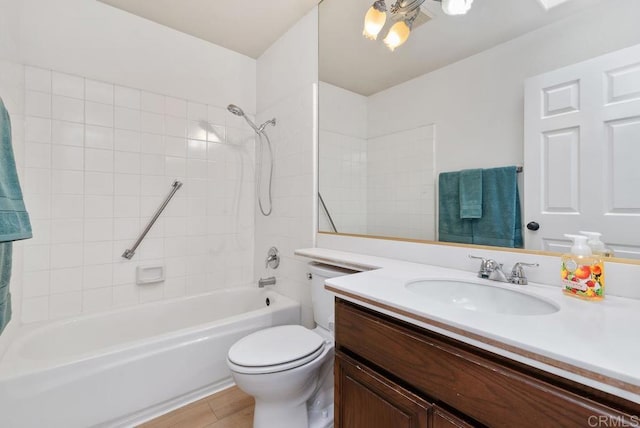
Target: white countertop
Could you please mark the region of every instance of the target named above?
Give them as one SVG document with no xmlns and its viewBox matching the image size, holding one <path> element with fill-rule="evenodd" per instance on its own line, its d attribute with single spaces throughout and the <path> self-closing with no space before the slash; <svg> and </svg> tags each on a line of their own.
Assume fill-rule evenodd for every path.
<svg viewBox="0 0 640 428">
<path fill-rule="evenodd" d="M 353 253 L 316 248 L 295 251 L 297 255 L 330 264 L 357 269 L 375 269 L 351 275 L 328 279 L 325 284 L 343 298 L 414 324 L 604 391 L 640 404 L 640 300 L 608 296 L 601 302 L 588 302 L 564 296 L 560 287 L 531 283 L 521 286 L 479 279 L 474 273 Z M 422 279 L 441 279 L 470 281 L 520 291 L 552 302 L 560 308 L 556 313 L 543 315 L 510 315 L 474 311 L 435 301 L 405 288 L 406 283 Z"/>
</svg>

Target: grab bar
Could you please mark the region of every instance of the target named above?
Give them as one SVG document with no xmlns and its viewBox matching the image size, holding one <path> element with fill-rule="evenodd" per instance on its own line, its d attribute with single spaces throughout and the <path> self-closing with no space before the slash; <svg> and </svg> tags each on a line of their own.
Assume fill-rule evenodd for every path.
<svg viewBox="0 0 640 428">
<path fill-rule="evenodd" d="M 182 187 L 183 183 L 177 180 L 175 180 L 172 185 L 172 189 L 154 215 L 131 249 L 126 249 L 121 257 L 127 259 L 131 259 L 134 255 L 136 250 L 141 243 L 144 239 L 149 231 L 155 223 L 166 207 L 177 191 Z"/>
<path fill-rule="evenodd" d="M 327 217 L 333 232 L 336 233 L 338 232 L 335 225 L 333 220 L 325 203 L 320 193 L 321 192 L 318 192 L 318 196 L 321 206 Z"/>
</svg>

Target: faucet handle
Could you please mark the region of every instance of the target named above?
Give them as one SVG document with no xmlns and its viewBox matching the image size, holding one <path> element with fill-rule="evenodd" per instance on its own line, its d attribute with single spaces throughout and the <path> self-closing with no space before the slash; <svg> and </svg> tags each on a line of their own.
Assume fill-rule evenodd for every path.
<svg viewBox="0 0 640 428">
<path fill-rule="evenodd" d="M 471 259 L 477 259 L 482 260 L 482 263 L 485 264 L 486 264 L 487 260 L 485 257 L 474 256 L 470 254 L 467 256 Z"/>
<path fill-rule="evenodd" d="M 267 257 L 265 260 L 265 269 L 270 267 L 273 269 L 277 269 L 280 263 L 280 258 L 279 253 L 276 247 L 271 247 L 268 251 Z"/>
<path fill-rule="evenodd" d="M 532 267 L 537 267 L 540 265 L 537 263 L 530 263 L 518 262 L 512 267 L 511 275 L 509 279 L 511 283 L 519 285 L 526 285 L 528 282 L 524 272 L 523 266 Z"/>
<path fill-rule="evenodd" d="M 484 257 L 474 256 L 470 254 L 467 256 L 471 259 L 476 259 L 481 260 L 480 269 L 479 267 L 478 277 L 487 279 L 492 271 L 489 268 L 489 263 L 493 261 Z"/>
</svg>

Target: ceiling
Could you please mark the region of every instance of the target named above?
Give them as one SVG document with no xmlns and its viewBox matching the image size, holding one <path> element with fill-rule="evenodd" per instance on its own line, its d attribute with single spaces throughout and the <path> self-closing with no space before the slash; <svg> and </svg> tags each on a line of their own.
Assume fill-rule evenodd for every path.
<svg viewBox="0 0 640 428">
<path fill-rule="evenodd" d="M 440 4 L 432 0 L 426 0 L 421 8 L 433 17 L 425 24 L 413 30 L 408 41 L 393 52 L 389 51 L 382 41 L 389 25 L 387 24 L 375 42 L 362 37 L 362 26 L 364 14 L 371 5 L 372 0 L 324 0 L 320 5 L 319 23 L 320 29 L 320 80 L 324 81 L 360 94 L 367 96 L 478 53 L 538 28 L 608 0 L 570 0 L 565 2 L 545 0 L 544 4 L 557 5 L 547 11 L 540 0 L 475 0 L 469 13 L 462 16 L 447 16 L 441 10 Z"/>
<path fill-rule="evenodd" d="M 323 0 L 320 6 L 320 80 L 367 96 L 480 52 L 523 34 L 608 0 L 475 0 L 468 15 L 452 17 L 443 14 L 439 3 L 433 0 L 426 0 L 422 7 L 433 19 L 414 29 L 408 42 L 391 53 L 380 40 L 373 42 L 362 37 L 363 16 L 374 0 Z M 237 0 L 225 2 L 210 0 L 98 0 L 105 3 L 256 59 L 303 16 L 321 0 Z M 395 0 L 387 0 L 389 7 Z M 378 39 L 383 38 L 385 29 Z M 548 11 L 543 5 L 551 7 Z"/>
<path fill-rule="evenodd" d="M 256 59 L 272 44 L 309 11 L 318 4 L 319 0 L 234 0 L 230 1 L 206 0 L 98 0 L 105 3 L 174 29 L 194 36 Z"/>
</svg>

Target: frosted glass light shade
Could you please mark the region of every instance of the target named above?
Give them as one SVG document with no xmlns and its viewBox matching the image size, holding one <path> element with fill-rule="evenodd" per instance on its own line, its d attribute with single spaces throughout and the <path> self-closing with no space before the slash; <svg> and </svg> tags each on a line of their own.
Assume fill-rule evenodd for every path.
<svg viewBox="0 0 640 428">
<path fill-rule="evenodd" d="M 367 39 L 373 40 L 377 39 L 377 36 L 382 29 L 386 21 L 386 12 L 382 10 L 377 9 L 375 6 L 371 6 L 367 13 L 366 13 L 364 25 L 363 34 Z"/>
<path fill-rule="evenodd" d="M 442 8 L 445 14 L 450 15 L 459 15 L 466 14 L 470 10 L 473 0 L 442 0 Z"/>
<path fill-rule="evenodd" d="M 398 21 L 391 27 L 387 35 L 384 40 L 384 42 L 388 48 L 393 51 L 399 46 L 406 42 L 410 34 L 411 30 L 409 26 L 405 21 Z"/>
</svg>

